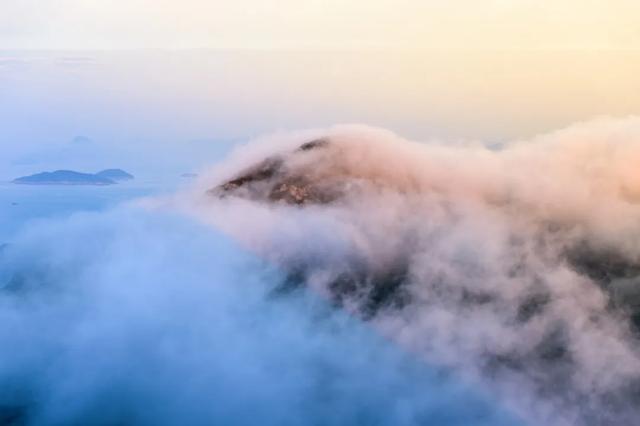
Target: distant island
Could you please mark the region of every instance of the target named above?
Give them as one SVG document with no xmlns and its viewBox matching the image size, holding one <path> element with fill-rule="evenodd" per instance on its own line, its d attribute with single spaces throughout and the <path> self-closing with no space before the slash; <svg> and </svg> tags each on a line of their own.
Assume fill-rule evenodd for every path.
<svg viewBox="0 0 640 426">
<path fill-rule="evenodd" d="M 94 174 L 84 173 L 68 170 L 59 170 L 51 172 L 44 172 L 18 178 L 13 180 L 13 184 L 44 185 L 95 185 L 99 186 L 112 185 L 122 181 L 134 179 L 134 176 L 120 169 L 108 169 Z"/>
<path fill-rule="evenodd" d="M 94 174 L 97 176 L 105 178 L 110 179 L 117 182 L 120 181 L 124 181 L 133 180 L 134 176 L 128 173 L 121 169 L 107 169 Z"/>
</svg>

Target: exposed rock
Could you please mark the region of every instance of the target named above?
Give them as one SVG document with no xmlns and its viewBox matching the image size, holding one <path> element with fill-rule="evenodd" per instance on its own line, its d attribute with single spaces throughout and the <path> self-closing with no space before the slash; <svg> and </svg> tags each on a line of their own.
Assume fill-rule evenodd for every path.
<svg viewBox="0 0 640 426">
<path fill-rule="evenodd" d="M 307 142 L 301 145 L 298 149 L 298 151 L 308 151 L 323 147 L 328 146 L 329 142 L 325 139 L 316 139 L 309 142 Z"/>
<path fill-rule="evenodd" d="M 322 182 L 315 182 L 299 172 L 288 170 L 285 166 L 285 158 L 278 156 L 268 158 L 240 174 L 236 177 L 210 190 L 209 194 L 214 196 L 223 197 L 236 195 L 251 199 L 273 202 L 282 202 L 293 205 L 314 204 L 322 204 L 330 202 L 337 198 L 337 193 Z M 293 155 L 329 146 L 329 142 L 324 139 L 318 139 L 303 144 L 292 153 Z"/>
</svg>

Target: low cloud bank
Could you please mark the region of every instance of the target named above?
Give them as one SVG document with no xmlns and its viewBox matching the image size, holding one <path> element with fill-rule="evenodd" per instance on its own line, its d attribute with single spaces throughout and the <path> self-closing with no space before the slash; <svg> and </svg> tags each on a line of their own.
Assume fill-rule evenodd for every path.
<svg viewBox="0 0 640 426">
<path fill-rule="evenodd" d="M 0 251 L 0 421 L 4 424 L 54 425 L 61 424 L 126 424 L 149 425 L 170 424 L 376 425 L 461 424 L 518 424 L 481 393 L 475 393 L 448 375 L 401 351 L 360 322 L 328 305 L 325 300 L 303 290 L 281 292 L 286 273 L 212 228 L 201 225 L 182 215 L 129 206 L 106 213 L 78 214 L 66 220 L 35 223 Z"/>
</svg>

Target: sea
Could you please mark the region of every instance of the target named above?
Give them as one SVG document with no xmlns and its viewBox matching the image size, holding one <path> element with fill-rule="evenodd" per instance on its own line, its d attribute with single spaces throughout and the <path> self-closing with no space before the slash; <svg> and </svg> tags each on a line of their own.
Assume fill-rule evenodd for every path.
<svg viewBox="0 0 640 426">
<path fill-rule="evenodd" d="M 141 182 L 129 182 L 106 186 L 78 185 L 19 185 L 8 182 L 0 182 L 0 245 L 9 243 L 21 232 L 28 228 L 30 224 L 38 221 L 68 217 L 77 212 L 90 211 L 103 211 L 108 210 L 120 204 L 139 198 L 170 193 L 185 185 L 185 182 L 168 182 L 145 181 Z"/>
</svg>

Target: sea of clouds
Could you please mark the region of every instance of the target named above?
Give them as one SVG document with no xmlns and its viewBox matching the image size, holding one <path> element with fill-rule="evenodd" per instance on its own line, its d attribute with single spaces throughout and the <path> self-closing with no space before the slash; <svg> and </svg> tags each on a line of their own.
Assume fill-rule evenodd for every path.
<svg viewBox="0 0 640 426">
<path fill-rule="evenodd" d="M 411 142 L 384 130 L 358 125 L 267 136 L 240 148 L 206 173 L 191 188 L 169 197 L 143 200 L 107 213 L 79 214 L 65 220 L 33 225 L 0 252 L 0 321 L 0 402 L 4 418 L 35 424 L 364 424 L 511 424 L 586 425 L 633 424 L 639 417 L 640 353 L 633 323 L 640 249 L 640 118 L 597 120 L 496 148 L 477 143 L 453 145 Z M 286 176 L 303 176 L 314 188 L 334 194 L 330 202 L 295 205 L 270 200 L 265 193 Z M 248 191 L 221 197 L 209 191 L 274 155 L 282 161 L 282 169 Z M 302 152 L 297 147 L 311 140 L 326 140 L 326 146 Z"/>
<path fill-rule="evenodd" d="M 283 273 L 217 231 L 179 215 L 132 206 L 125 206 L 106 213 L 82 213 L 65 220 L 43 221 L 30 227 L 0 252 L 0 423 L 5 424 L 55 425 L 84 424 L 179 425 L 186 424 L 291 425 L 398 424 L 519 424 L 488 396 L 401 351 L 362 324 L 328 305 L 324 300 L 304 292 L 282 295 L 274 290 L 283 281 Z"/>
</svg>

